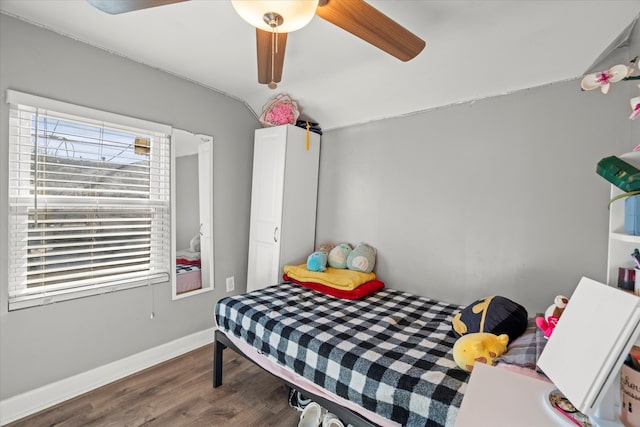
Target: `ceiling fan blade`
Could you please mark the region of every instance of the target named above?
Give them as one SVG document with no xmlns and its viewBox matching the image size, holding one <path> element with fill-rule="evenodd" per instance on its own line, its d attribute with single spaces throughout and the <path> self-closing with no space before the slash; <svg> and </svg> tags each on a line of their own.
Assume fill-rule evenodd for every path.
<svg viewBox="0 0 640 427">
<path fill-rule="evenodd" d="M 421 39 L 385 15 L 362 0 L 350 0 L 346 1 L 334 0 L 321 1 L 316 11 L 317 15 L 326 20 L 399 59 L 405 61 L 412 59 L 420 53 L 425 46 L 425 42 Z"/>
<path fill-rule="evenodd" d="M 188 0 L 87 0 L 88 3 L 102 11 L 111 14 L 119 14 L 138 10 L 148 8 L 182 2 Z"/>
<path fill-rule="evenodd" d="M 272 33 L 256 28 L 257 53 L 258 73 L 258 81 L 262 84 L 268 84 L 272 82 L 280 82 L 282 77 L 284 59 L 287 37 L 287 33 L 276 33 L 276 45 L 277 49 L 274 55 L 273 77 L 272 74 Z"/>
</svg>

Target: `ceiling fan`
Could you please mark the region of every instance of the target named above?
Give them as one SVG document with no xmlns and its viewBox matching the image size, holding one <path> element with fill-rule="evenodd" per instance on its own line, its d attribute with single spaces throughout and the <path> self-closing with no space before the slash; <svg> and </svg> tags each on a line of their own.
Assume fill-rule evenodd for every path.
<svg viewBox="0 0 640 427">
<path fill-rule="evenodd" d="M 411 60 L 421 52 L 425 46 L 425 42 L 393 20 L 362 0 L 299 0 L 293 1 L 231 0 L 236 11 L 244 19 L 256 28 L 258 75 L 259 83 L 266 84 L 273 90 L 281 80 L 288 32 L 294 31 L 304 26 L 316 15 L 403 61 Z M 118 14 L 153 7 L 186 1 L 188 0 L 86 0 L 92 5 L 101 10 L 110 14 Z"/>
</svg>

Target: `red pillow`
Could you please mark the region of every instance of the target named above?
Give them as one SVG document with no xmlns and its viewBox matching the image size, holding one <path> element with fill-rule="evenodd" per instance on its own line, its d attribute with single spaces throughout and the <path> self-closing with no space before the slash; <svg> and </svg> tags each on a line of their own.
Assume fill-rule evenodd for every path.
<svg viewBox="0 0 640 427">
<path fill-rule="evenodd" d="M 344 299 L 355 300 L 360 299 L 374 292 L 384 288 L 384 282 L 376 279 L 366 282 L 363 284 L 352 290 L 343 290 L 334 288 L 315 282 L 302 282 L 292 278 L 285 274 L 284 273 L 283 280 L 295 283 L 303 287 L 313 290 L 336 297 Z"/>
</svg>

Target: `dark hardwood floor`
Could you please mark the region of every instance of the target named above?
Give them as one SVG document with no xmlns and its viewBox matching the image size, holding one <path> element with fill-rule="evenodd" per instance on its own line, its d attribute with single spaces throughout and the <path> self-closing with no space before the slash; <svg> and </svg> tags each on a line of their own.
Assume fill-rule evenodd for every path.
<svg viewBox="0 0 640 427">
<path fill-rule="evenodd" d="M 8 425 L 6 427 L 75 426 L 218 426 L 268 426 L 297 427 L 300 413 L 288 406 L 286 387 L 277 379 L 230 349 L 224 350 L 223 385 L 216 389 L 212 388 L 212 370 L 213 346 L 209 345 L 105 386 Z"/>
</svg>

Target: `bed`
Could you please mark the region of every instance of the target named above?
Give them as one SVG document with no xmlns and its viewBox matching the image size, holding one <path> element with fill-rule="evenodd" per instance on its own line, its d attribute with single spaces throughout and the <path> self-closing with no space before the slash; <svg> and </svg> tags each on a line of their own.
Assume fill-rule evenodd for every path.
<svg viewBox="0 0 640 427">
<path fill-rule="evenodd" d="M 176 288 L 177 294 L 180 294 L 202 288 L 201 265 L 185 264 L 180 264 L 176 263 Z"/>
<path fill-rule="evenodd" d="M 199 246 L 197 251 L 190 249 L 184 249 L 176 251 L 176 290 L 177 294 L 180 294 L 202 288 L 201 259 L 200 257 Z"/>
<path fill-rule="evenodd" d="M 462 307 L 386 288 L 357 300 L 340 299 L 290 283 L 283 283 L 260 290 L 220 300 L 214 309 L 217 328 L 214 346 L 214 388 L 222 384 L 222 352 L 225 347 L 230 347 L 280 378 L 286 383 L 338 415 L 344 422 L 354 426 L 397 425 L 424 426 L 453 426 L 470 374 L 458 368 L 450 352 L 457 338 L 451 329 L 451 319 Z"/>
</svg>

